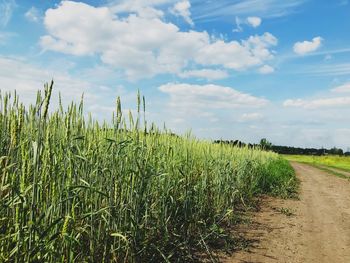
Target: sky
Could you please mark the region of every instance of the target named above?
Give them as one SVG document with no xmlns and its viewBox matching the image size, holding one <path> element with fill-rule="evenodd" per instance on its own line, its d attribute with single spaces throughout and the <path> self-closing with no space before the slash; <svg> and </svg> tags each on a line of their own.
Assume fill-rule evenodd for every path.
<svg viewBox="0 0 350 263">
<path fill-rule="evenodd" d="M 118 0 L 58 1 L 48 0 L 0 0 L 0 92 L 16 90 L 25 104 L 34 103 L 37 90 L 42 88 L 45 81 L 55 80 L 54 101 L 60 91 L 66 104 L 73 100 L 78 101 L 84 92 L 85 110 L 100 120 L 110 120 L 115 107 L 116 97 L 120 96 L 124 110 L 135 110 L 137 89 L 146 97 L 146 119 L 180 134 L 190 131 L 197 138 L 239 140 L 254 143 L 265 137 L 274 144 L 303 147 L 336 147 L 348 150 L 350 146 L 350 3 L 346 0 Z"/>
</svg>

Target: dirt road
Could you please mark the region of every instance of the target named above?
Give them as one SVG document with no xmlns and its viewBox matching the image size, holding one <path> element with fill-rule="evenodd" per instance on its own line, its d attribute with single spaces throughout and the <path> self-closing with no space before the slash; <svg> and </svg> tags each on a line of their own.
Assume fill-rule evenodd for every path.
<svg viewBox="0 0 350 263">
<path fill-rule="evenodd" d="M 300 200 L 278 200 L 269 198 L 263 202 L 262 210 L 254 216 L 252 223 L 244 235 L 247 239 L 252 241 L 252 245 L 245 250 L 236 253 L 231 257 L 227 258 L 223 261 L 228 263 L 239 262 L 259 262 L 263 263 L 276 262 L 307 263 L 311 262 L 320 263 L 350 263 L 350 182 L 303 164 L 292 163 L 301 182 Z"/>
</svg>

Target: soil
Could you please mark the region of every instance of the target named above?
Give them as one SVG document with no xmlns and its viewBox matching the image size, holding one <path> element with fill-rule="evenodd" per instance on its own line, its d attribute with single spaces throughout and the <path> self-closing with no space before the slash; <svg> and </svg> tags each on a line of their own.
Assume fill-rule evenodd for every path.
<svg viewBox="0 0 350 263">
<path fill-rule="evenodd" d="M 240 226 L 247 244 L 249 244 L 246 248 L 236 252 L 231 256 L 223 257 L 222 262 L 231 263 L 235 262 L 248 263 L 278 263 L 290 262 L 297 263 L 328 263 L 332 262 L 341 263 L 350 263 L 350 184 L 348 180 L 337 177 L 310 166 L 298 163 L 292 163 L 297 175 L 301 182 L 299 200 L 284 200 L 268 197 L 263 200 L 260 211 L 255 213 L 250 224 Z"/>
</svg>

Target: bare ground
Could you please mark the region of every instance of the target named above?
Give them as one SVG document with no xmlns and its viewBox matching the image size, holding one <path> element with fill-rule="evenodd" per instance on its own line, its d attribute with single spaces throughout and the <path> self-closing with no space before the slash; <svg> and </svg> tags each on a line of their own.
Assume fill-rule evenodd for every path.
<svg viewBox="0 0 350 263">
<path fill-rule="evenodd" d="M 326 173 L 318 169 L 304 164 L 292 163 L 301 182 L 300 200 L 283 200 L 272 198 L 267 198 L 263 202 L 260 212 L 255 214 L 249 227 L 242 225 L 240 231 L 244 232 L 244 237 L 250 244 L 247 248 L 237 252 L 229 257 L 224 257 L 222 261 L 228 263 L 238 262 L 245 263 L 272 263 L 276 262 L 281 263 L 287 262 L 300 263 L 304 262 L 327 263 L 333 262 L 340 263 L 350 263 L 350 181 Z"/>
</svg>

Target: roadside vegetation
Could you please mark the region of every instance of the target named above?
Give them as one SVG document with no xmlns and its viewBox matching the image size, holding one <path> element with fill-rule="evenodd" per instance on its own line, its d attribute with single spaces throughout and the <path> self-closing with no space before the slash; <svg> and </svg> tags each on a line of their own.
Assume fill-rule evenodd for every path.
<svg viewBox="0 0 350 263">
<path fill-rule="evenodd" d="M 60 102 L 57 110 L 49 111 L 53 82 L 45 87 L 44 93 L 38 93 L 36 103 L 26 108 L 15 94 L 1 94 L 0 103 L 0 262 L 189 262 L 195 259 L 197 252 L 210 254 L 210 244 L 228 235 L 227 229 L 233 224 L 237 209 L 251 204 L 258 194 L 270 194 L 285 197 L 294 196 L 296 189 L 296 180 L 292 169 L 288 162 L 275 153 L 263 151 L 258 148 L 240 148 L 198 140 L 190 135 L 177 136 L 146 123 L 144 116 L 145 104 L 143 97 L 137 96 L 137 116 L 123 116 L 119 97 L 117 101 L 115 115 L 110 123 L 100 123 L 83 115 L 83 101 L 79 104 L 72 104 L 65 110 Z"/>
<path fill-rule="evenodd" d="M 283 155 L 285 158 L 291 161 L 295 161 L 305 163 L 322 166 L 327 166 L 327 167 L 339 169 L 345 171 L 350 172 L 350 157 L 333 155 L 316 156 L 306 155 Z"/>
</svg>

